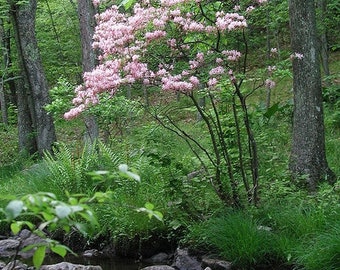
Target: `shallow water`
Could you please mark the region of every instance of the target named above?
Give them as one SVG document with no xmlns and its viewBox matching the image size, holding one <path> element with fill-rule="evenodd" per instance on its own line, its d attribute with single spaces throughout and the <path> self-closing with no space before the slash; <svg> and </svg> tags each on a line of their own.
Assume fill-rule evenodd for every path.
<svg viewBox="0 0 340 270">
<path fill-rule="evenodd" d="M 101 266 L 103 270 L 138 270 L 143 268 L 144 267 L 149 266 L 143 263 L 137 262 L 133 260 L 129 259 L 113 258 L 115 259 L 103 258 L 85 258 L 80 256 L 78 257 L 70 256 L 64 259 L 53 257 L 55 256 L 50 256 L 45 258 L 44 264 L 55 264 L 60 262 L 65 261 L 75 264 L 90 265 L 97 265 Z"/>
</svg>

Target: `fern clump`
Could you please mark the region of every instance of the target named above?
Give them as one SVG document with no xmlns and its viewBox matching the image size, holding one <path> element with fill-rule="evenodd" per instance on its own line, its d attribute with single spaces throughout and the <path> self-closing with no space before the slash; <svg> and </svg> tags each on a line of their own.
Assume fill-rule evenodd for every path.
<svg viewBox="0 0 340 270">
<path fill-rule="evenodd" d="M 102 143 L 98 142 L 97 144 L 86 144 L 79 156 L 76 156 L 66 144 L 59 144 L 54 154 L 48 153 L 45 154 L 44 160 L 50 173 L 49 179 L 54 186 L 63 192 L 67 191 L 71 193 L 87 193 L 92 190 L 93 185 L 89 172 L 99 170 L 111 170 L 119 165 L 119 157 L 106 146 Z"/>
</svg>

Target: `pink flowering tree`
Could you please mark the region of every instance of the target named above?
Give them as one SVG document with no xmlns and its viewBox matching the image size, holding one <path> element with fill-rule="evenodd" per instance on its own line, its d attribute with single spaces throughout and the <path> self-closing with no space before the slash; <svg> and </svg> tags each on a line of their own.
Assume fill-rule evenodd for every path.
<svg viewBox="0 0 340 270">
<path fill-rule="evenodd" d="M 248 47 L 247 40 L 247 18 L 256 7 L 267 2 L 263 0 L 252 1 L 214 1 L 192 0 L 144 0 L 134 4 L 131 11 L 127 12 L 115 5 L 97 15 L 97 25 L 92 46 L 100 52 L 99 63 L 93 71 L 84 74 L 84 84 L 76 88 L 76 96 L 73 100 L 74 108 L 65 114 L 65 119 L 72 119 L 88 108 L 100 103 L 100 98 L 103 93 L 114 95 L 124 87 L 149 88 L 159 87 L 162 91 L 182 94 L 189 99 L 198 111 L 209 134 L 211 143 L 208 147 L 182 129 L 168 114 L 164 115 L 166 123 L 156 113 L 155 116 L 163 126 L 175 132 L 187 142 L 201 163 L 206 174 L 221 200 L 227 204 L 239 207 L 242 203 L 241 194 L 245 194 L 248 203 L 256 203 L 258 184 L 258 162 L 256 144 L 250 124 L 246 100 L 260 86 L 274 87 L 274 83 L 271 79 L 253 80 L 252 87 L 242 90 L 246 79 Z M 223 116 L 226 106 L 231 108 L 235 138 L 233 139 L 236 155 L 230 152 L 235 152 L 230 143 L 230 138 L 226 135 L 228 127 Z M 203 97 L 209 101 L 209 105 L 203 107 L 198 100 Z M 236 40 L 238 44 L 238 50 L 229 46 Z M 96 0 L 95 4 L 101 4 Z"/>
</svg>

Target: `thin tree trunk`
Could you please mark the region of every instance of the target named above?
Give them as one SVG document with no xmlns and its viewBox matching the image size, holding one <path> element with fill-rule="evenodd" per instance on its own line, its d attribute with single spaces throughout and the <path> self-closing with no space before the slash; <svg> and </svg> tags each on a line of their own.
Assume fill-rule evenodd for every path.
<svg viewBox="0 0 340 270">
<path fill-rule="evenodd" d="M 96 54 L 92 47 L 92 38 L 94 33 L 95 21 L 95 9 L 91 0 L 82 0 L 78 2 L 78 13 L 80 25 L 80 29 L 82 49 L 82 64 L 83 72 L 88 72 L 94 69 L 96 62 Z M 92 143 L 98 138 L 99 134 L 99 130 L 96 118 L 94 115 L 88 115 L 85 117 L 86 133 L 86 140 Z"/>
<path fill-rule="evenodd" d="M 2 71 L 2 75 L 0 79 L 0 104 L 2 119 L 3 124 L 6 126 L 8 125 L 8 121 L 7 104 L 5 94 L 4 81 L 6 72 L 8 65 L 6 48 L 5 43 L 5 31 L 3 23 L 3 21 L 0 17 L 0 46 L 2 49 L 2 58 L 3 66 L 1 67 Z"/>
</svg>

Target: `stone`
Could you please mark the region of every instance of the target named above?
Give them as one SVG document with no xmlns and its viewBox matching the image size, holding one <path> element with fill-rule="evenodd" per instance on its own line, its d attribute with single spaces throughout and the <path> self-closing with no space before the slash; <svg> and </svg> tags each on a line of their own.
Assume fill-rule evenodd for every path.
<svg viewBox="0 0 340 270">
<path fill-rule="evenodd" d="M 12 261 L 7 264 L 7 265 L 2 268 L 2 270 L 27 270 L 28 268 L 28 266 L 20 261 L 18 260 L 14 260 L 16 261 Z"/>
<path fill-rule="evenodd" d="M 59 263 L 51 265 L 45 265 L 41 266 L 40 270 L 102 270 L 101 266 L 87 265 L 74 264 L 66 262 L 62 262 L 60 263 Z"/>
<path fill-rule="evenodd" d="M 16 254 L 18 249 L 20 245 L 20 241 L 13 239 L 6 239 L 4 240 L 0 240 L 0 257 L 10 257 Z"/>
<path fill-rule="evenodd" d="M 182 249 L 178 248 L 174 256 L 174 261 L 172 265 L 174 267 L 177 269 L 182 270 L 196 270 L 201 269 L 201 264 L 196 257 L 192 256 L 190 256 L 187 249 Z"/>
<path fill-rule="evenodd" d="M 159 253 L 145 260 L 147 262 L 153 264 L 165 264 L 167 263 L 169 259 L 169 255 L 166 253 L 163 252 Z"/>
<path fill-rule="evenodd" d="M 157 265 L 153 266 L 149 266 L 141 269 L 142 270 L 176 270 L 176 269 L 170 266 L 166 265 Z"/>
<path fill-rule="evenodd" d="M 20 250 L 21 250 L 26 247 L 29 246 L 39 245 L 41 243 L 45 243 L 46 241 L 45 239 L 26 229 L 23 229 L 16 237 L 15 239 L 19 241 L 20 241 Z M 35 251 L 35 249 L 34 248 L 27 251 L 20 251 L 19 254 L 22 258 L 28 258 L 32 257 Z M 46 253 L 49 253 L 49 251 L 47 248 Z"/>
<path fill-rule="evenodd" d="M 97 257 L 99 255 L 99 251 L 96 249 L 90 249 L 92 250 L 87 250 L 83 252 L 83 257 L 91 258 L 92 257 Z"/>
<path fill-rule="evenodd" d="M 6 265 L 6 263 L 2 261 L 0 261 L 0 269 L 3 269 Z"/>
<path fill-rule="evenodd" d="M 213 270 L 230 270 L 232 269 L 232 265 L 231 262 L 215 259 L 203 258 L 202 261 L 202 267 L 205 268 L 209 268 Z"/>
</svg>

